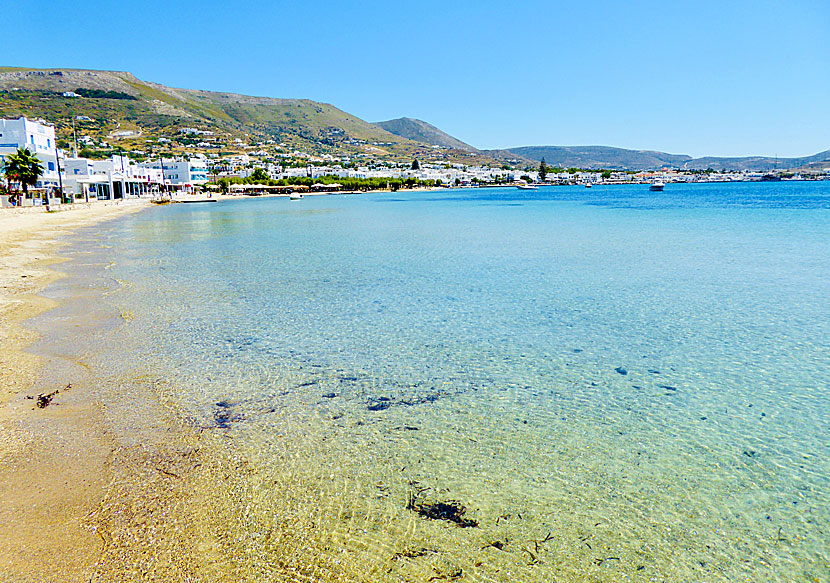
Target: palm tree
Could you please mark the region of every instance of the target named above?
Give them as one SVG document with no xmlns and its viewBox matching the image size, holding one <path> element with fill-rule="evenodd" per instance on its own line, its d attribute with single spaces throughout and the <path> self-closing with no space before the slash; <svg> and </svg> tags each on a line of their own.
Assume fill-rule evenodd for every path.
<svg viewBox="0 0 830 583">
<path fill-rule="evenodd" d="M 4 166 L 4 171 L 8 180 L 18 182 L 22 185 L 24 197 L 28 194 L 28 186 L 34 186 L 37 182 L 38 178 L 44 174 L 44 169 L 39 159 L 26 148 L 19 148 L 17 152 L 7 157 Z"/>
</svg>

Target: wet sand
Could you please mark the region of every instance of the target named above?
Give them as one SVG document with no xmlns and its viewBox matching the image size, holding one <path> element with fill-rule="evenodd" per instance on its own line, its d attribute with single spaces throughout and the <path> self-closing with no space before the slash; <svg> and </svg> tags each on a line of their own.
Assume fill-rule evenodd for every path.
<svg viewBox="0 0 830 583">
<path fill-rule="evenodd" d="M 199 467 L 200 435 L 180 425 L 171 413 L 148 394 L 133 390 L 127 402 L 142 400 L 141 414 L 154 420 L 140 436 L 120 436 L 107 425 L 107 415 L 113 415 L 112 395 L 97 390 L 93 373 L 83 382 L 43 384 L 43 370 L 51 365 L 49 356 L 32 349 L 39 338 L 24 322 L 55 307 L 56 303 L 37 294 L 60 277 L 58 250 L 65 244 L 60 240 L 78 229 L 146 209 L 148 201 L 130 201 L 119 204 L 99 202 L 50 213 L 39 208 L 0 210 L 0 380 L 0 529 L 0 581 L 40 581 L 222 580 L 222 574 L 212 572 L 211 550 L 201 522 L 193 519 L 192 505 L 199 503 L 188 471 Z M 57 390 L 49 406 L 37 407 L 37 396 Z M 197 568 L 196 556 L 204 559 Z M 211 471 L 208 463 L 201 472 Z"/>
</svg>

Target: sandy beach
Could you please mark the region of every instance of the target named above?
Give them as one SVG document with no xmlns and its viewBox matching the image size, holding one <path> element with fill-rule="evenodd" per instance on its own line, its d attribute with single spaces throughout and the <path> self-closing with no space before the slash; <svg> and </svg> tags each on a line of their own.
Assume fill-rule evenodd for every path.
<svg viewBox="0 0 830 583">
<path fill-rule="evenodd" d="M 101 202 L 49 213 L 38 208 L 0 211 L 0 376 L 0 497 L 5 502 L 0 508 L 0 581 L 70 581 L 183 580 L 193 575 L 193 569 L 186 565 L 192 549 L 182 547 L 200 539 L 193 530 L 199 526 L 193 520 L 176 521 L 176 508 L 182 509 L 185 470 L 176 467 L 182 463 L 196 466 L 197 436 L 176 429 L 174 419 L 157 403 L 149 403 L 155 423 L 132 447 L 106 429 L 107 402 L 94 390 L 64 386 L 39 386 L 38 377 L 49 359 L 26 350 L 39 339 L 24 323 L 56 305 L 37 293 L 59 278 L 61 239 L 77 229 L 146 209 L 148 201 L 132 201 L 119 204 Z M 37 395 L 58 390 L 47 407 L 36 407 Z"/>
</svg>

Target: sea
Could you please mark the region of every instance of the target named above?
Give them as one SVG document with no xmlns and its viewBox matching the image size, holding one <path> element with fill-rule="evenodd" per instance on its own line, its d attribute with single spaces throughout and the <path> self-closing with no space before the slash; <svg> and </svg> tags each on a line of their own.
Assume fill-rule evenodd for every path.
<svg viewBox="0 0 830 583">
<path fill-rule="evenodd" d="M 252 199 L 161 206 L 75 233 L 64 250 L 66 279 L 45 292 L 63 303 L 36 322 L 55 353 L 84 362 L 116 395 L 146 384 L 182 422 L 213 439 L 219 457 L 237 460 L 209 505 L 225 507 L 221 547 L 253 581 L 501 581 L 830 582 L 830 182 L 668 184 L 664 192 L 649 192 L 648 185 L 471 189 Z M 138 412 L 111 416 L 124 435 L 142 437 Z"/>
</svg>

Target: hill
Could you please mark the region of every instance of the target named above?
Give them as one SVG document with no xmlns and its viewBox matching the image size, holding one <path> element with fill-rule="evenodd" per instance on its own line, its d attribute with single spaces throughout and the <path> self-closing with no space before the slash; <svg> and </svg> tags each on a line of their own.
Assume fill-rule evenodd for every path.
<svg viewBox="0 0 830 583">
<path fill-rule="evenodd" d="M 518 156 L 538 163 L 544 157 L 548 165 L 569 168 L 637 170 L 651 170 L 665 167 L 692 170 L 736 170 L 761 171 L 797 169 L 819 165 L 826 162 L 830 165 L 830 150 L 811 156 L 799 158 L 747 157 L 708 157 L 694 158 L 690 156 L 643 150 L 632 150 L 601 146 L 528 146 L 496 151 L 486 151 L 490 156 L 503 159 L 508 151 Z"/>
<path fill-rule="evenodd" d="M 69 69 L 34 69 L 0 66 L 0 117 L 19 117 L 42 118 L 55 124 L 62 147 L 69 148 L 74 125 L 77 136 L 86 136 L 101 149 L 113 146 L 149 154 L 160 151 L 179 153 L 199 151 L 238 152 L 265 147 L 288 153 L 298 151 L 317 156 L 328 155 L 353 158 L 410 160 L 414 158 L 472 163 L 481 161 L 467 150 L 455 149 L 436 151 L 425 144 L 396 135 L 328 104 L 302 99 L 284 99 L 175 88 L 140 80 L 128 72 Z"/>
<path fill-rule="evenodd" d="M 704 170 L 710 168 L 717 170 L 750 170 L 755 171 L 788 170 L 815 167 L 825 168 L 830 167 L 830 150 L 810 156 L 797 158 L 749 157 L 705 157 L 694 159 L 689 163 L 688 168 Z"/>
<path fill-rule="evenodd" d="M 417 119 L 404 117 L 373 124 L 397 136 L 425 144 L 472 152 L 479 152 L 476 148 L 459 140 L 428 123 Z"/>
<path fill-rule="evenodd" d="M 690 156 L 668 154 L 661 152 L 641 150 L 631 150 L 601 146 L 529 146 L 525 147 L 511 148 L 509 151 L 519 156 L 538 162 L 544 157 L 548 165 L 567 168 L 644 170 L 667 166 L 678 167 L 691 160 Z"/>
</svg>

